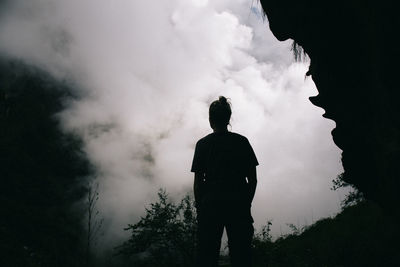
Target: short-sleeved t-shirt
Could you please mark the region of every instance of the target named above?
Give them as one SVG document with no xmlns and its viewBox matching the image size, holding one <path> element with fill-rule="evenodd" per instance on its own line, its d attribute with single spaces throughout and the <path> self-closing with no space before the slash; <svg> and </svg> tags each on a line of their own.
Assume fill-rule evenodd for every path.
<svg viewBox="0 0 400 267">
<path fill-rule="evenodd" d="M 199 140 L 196 145 L 191 171 L 197 173 L 204 173 L 206 181 L 220 181 L 230 183 L 239 182 L 243 182 L 250 168 L 257 166 L 258 162 L 255 154 L 247 138 L 239 134 L 226 131 L 228 132 L 212 133 Z"/>
</svg>

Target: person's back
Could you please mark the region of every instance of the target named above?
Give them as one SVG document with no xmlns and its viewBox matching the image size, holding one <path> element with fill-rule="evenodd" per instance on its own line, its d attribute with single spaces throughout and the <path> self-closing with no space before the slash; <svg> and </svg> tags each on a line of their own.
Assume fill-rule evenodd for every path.
<svg viewBox="0 0 400 267">
<path fill-rule="evenodd" d="M 197 158 L 194 159 L 192 172 L 204 172 L 205 184 L 208 190 L 206 191 L 207 197 L 216 198 L 213 204 L 226 203 L 232 205 L 239 202 L 241 203 L 250 201 L 247 195 L 247 182 L 246 177 L 248 169 L 252 166 L 256 165 L 256 159 L 247 138 L 236 133 L 225 131 L 224 132 L 212 133 L 203 138 L 198 141 L 196 156 L 205 161 L 197 161 Z M 203 202 L 207 200 L 203 198 Z"/>
<path fill-rule="evenodd" d="M 198 266 L 216 266 L 219 254 L 221 238 L 224 227 L 226 227 L 232 266 L 251 266 L 251 260 L 250 250 L 253 231 L 252 220 L 250 209 L 256 186 L 256 172 L 255 168 L 258 164 L 255 154 L 249 142 L 244 136 L 227 131 L 227 126 L 231 115 L 230 106 L 224 96 L 210 105 L 210 124 L 214 131 L 197 142 L 191 171 L 195 173 L 195 181 L 194 186 L 196 205 L 198 216 Z"/>
</svg>

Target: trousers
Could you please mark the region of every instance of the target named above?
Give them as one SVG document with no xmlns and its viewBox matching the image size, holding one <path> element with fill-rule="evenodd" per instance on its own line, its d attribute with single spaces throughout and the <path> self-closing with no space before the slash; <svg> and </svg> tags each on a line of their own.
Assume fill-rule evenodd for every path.
<svg viewBox="0 0 400 267">
<path fill-rule="evenodd" d="M 229 254 L 232 267 L 252 267 L 251 244 L 254 232 L 253 221 L 249 205 L 232 205 L 232 203 L 210 203 L 197 208 L 197 215 L 198 226 L 197 235 L 197 249 L 196 266 L 201 267 L 214 267 L 218 266 L 218 262 L 221 244 L 221 240 L 224 228 L 227 230 Z"/>
</svg>

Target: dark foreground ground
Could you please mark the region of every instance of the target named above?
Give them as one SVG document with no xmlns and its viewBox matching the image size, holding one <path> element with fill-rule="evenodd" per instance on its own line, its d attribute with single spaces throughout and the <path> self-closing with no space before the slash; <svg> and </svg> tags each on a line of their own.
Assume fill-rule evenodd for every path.
<svg viewBox="0 0 400 267">
<path fill-rule="evenodd" d="M 273 242 L 259 236 L 254 240 L 254 256 L 255 266 L 400 266 L 399 252 L 399 224 L 395 218 L 384 214 L 382 210 L 375 204 L 368 202 L 363 202 L 353 206 L 346 208 L 334 218 L 323 219 L 310 226 L 301 229 L 297 229 L 293 234 L 279 238 Z"/>
<path fill-rule="evenodd" d="M 363 202 L 357 205 L 346 208 L 334 218 L 323 219 L 310 226 L 299 229 L 294 229 L 293 233 L 279 238 L 273 242 L 268 234 L 263 236 L 260 231 L 256 236 L 254 242 L 254 262 L 256 267 L 267 266 L 369 266 L 400 266 L 399 252 L 399 225 L 392 217 L 384 215 L 379 207 L 372 203 Z M 219 266 L 230 267 L 228 255 L 220 255 Z"/>
</svg>

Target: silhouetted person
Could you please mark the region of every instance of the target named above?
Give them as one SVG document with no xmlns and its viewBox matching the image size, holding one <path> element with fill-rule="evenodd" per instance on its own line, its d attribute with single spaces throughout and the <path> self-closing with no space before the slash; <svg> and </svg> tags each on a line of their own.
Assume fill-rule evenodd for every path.
<svg viewBox="0 0 400 267">
<path fill-rule="evenodd" d="M 256 173 L 257 160 L 253 150 L 247 138 L 236 133 L 229 132 L 227 128 L 231 115 L 231 108 L 225 97 L 220 96 L 218 100 L 211 103 L 209 110 L 209 123 L 214 132 L 199 140 L 196 145 L 191 171 L 195 173 L 194 190 L 197 211 L 198 233 L 197 265 L 203 267 L 217 266 L 224 226 L 227 232 L 230 258 L 232 267 L 244 267 L 251 266 L 251 243 L 254 231 L 250 208 L 255 192 L 257 180 Z"/>
</svg>

